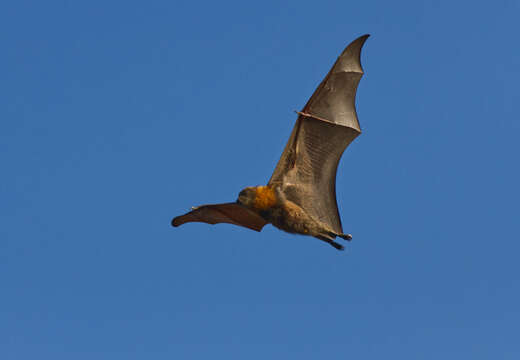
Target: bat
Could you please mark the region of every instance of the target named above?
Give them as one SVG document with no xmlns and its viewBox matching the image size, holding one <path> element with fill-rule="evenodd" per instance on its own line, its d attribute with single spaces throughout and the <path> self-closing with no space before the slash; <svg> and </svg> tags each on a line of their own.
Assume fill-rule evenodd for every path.
<svg viewBox="0 0 520 360">
<path fill-rule="evenodd" d="M 338 58 L 328 73 L 298 115 L 295 125 L 279 161 L 267 185 L 263 186 L 247 187 L 240 192 L 236 202 L 198 206 L 185 214 L 174 218 L 171 223 L 174 227 L 190 222 L 200 222 L 212 224 L 228 223 L 259 231 L 269 223 L 286 232 L 311 236 L 326 242 L 339 250 L 343 250 L 344 246 L 334 241 L 338 237 L 351 241 L 352 236 L 343 232 L 336 199 L 336 174 L 339 161 L 345 149 L 361 132 L 355 106 L 355 98 L 359 82 L 363 74 L 360 58 L 362 48 L 369 35 L 363 35 L 348 45 Z"/>
</svg>

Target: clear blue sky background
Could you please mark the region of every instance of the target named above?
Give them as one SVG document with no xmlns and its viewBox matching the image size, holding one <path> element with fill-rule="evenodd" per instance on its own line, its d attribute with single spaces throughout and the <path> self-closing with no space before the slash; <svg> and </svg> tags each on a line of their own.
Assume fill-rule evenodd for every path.
<svg viewBox="0 0 520 360">
<path fill-rule="evenodd" d="M 366 1 L 218 2 L 160 1 L 14 1 L 0 5 L 1 82 L 0 87 L 0 358 L 5 359 L 239 359 L 293 358 L 304 359 L 520 359 L 519 164 L 520 3 L 516 1 L 477 2 Z M 242 187 L 267 183 L 297 117 L 292 111 L 301 108 L 344 47 L 363 33 L 371 33 L 361 58 L 366 72 L 358 90 L 357 109 L 364 133 L 347 149 L 338 170 L 337 191 L 344 229 L 355 237 L 344 253 L 314 239 L 289 235 L 268 226 L 260 233 L 228 225 L 189 224 L 175 230 L 169 220 L 198 204 L 233 201 Z"/>
</svg>

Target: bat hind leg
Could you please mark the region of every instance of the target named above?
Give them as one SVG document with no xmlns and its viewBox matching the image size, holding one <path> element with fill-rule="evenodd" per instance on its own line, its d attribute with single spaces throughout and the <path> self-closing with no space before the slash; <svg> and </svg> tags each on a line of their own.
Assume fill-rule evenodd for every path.
<svg viewBox="0 0 520 360">
<path fill-rule="evenodd" d="M 336 249 L 342 251 L 344 250 L 344 246 L 331 240 L 327 241 L 327 242 Z"/>
<path fill-rule="evenodd" d="M 344 250 L 344 246 L 338 243 L 337 243 L 331 239 L 327 237 L 323 236 L 316 236 L 316 238 L 317 238 L 325 242 L 326 242 L 332 246 L 336 249 L 341 251 Z"/>
<path fill-rule="evenodd" d="M 352 235 L 350 234 L 345 234 L 341 233 L 341 234 L 330 231 L 328 232 L 328 236 L 329 236 L 333 239 L 337 237 L 339 237 L 345 240 L 350 241 L 352 240 Z"/>
</svg>

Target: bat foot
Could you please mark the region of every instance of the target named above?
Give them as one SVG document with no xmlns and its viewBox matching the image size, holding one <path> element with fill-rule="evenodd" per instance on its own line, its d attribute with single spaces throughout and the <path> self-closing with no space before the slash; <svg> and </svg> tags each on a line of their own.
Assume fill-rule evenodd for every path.
<svg viewBox="0 0 520 360">
<path fill-rule="evenodd" d="M 336 249 L 342 251 L 344 250 L 344 246 L 333 241 L 331 241 L 328 243 Z"/>
<path fill-rule="evenodd" d="M 338 236 L 345 240 L 350 241 L 352 240 L 352 235 L 350 234 L 338 234 Z"/>
<path fill-rule="evenodd" d="M 345 240 L 350 241 L 352 240 L 352 235 L 350 234 L 337 233 L 333 232 L 329 232 L 328 234 L 329 236 L 325 238 L 333 239 L 337 237 L 339 237 Z"/>
</svg>

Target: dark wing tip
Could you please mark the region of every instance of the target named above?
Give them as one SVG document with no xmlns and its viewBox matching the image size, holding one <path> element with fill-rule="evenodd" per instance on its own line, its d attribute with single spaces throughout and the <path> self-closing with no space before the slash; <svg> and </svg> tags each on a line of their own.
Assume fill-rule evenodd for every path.
<svg viewBox="0 0 520 360">
<path fill-rule="evenodd" d="M 363 73 L 363 69 L 361 65 L 361 50 L 365 42 L 371 34 L 366 34 L 359 37 L 350 43 L 344 50 L 339 57 L 337 62 L 334 67 L 333 72 L 354 72 Z"/>
<path fill-rule="evenodd" d="M 348 50 L 350 49 L 358 51 L 360 51 L 366 41 L 370 36 L 370 34 L 366 34 L 359 37 L 354 40 L 348 45 L 344 51 L 344 53 Z"/>
<path fill-rule="evenodd" d="M 171 226 L 176 227 L 180 226 L 183 223 L 180 220 L 180 216 L 176 217 L 171 220 Z"/>
</svg>

